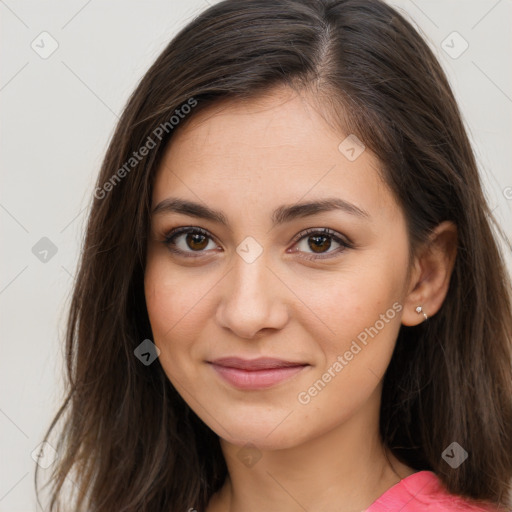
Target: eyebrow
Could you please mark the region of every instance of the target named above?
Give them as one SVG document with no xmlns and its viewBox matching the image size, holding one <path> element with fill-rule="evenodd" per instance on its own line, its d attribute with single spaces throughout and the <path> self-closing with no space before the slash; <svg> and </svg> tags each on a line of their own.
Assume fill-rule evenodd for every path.
<svg viewBox="0 0 512 512">
<path fill-rule="evenodd" d="M 274 210 L 271 218 L 274 227 L 296 219 L 314 215 L 323 212 L 339 210 L 363 219 L 369 220 L 370 216 L 368 212 L 347 201 L 337 198 L 326 198 L 321 200 L 293 204 L 291 205 L 282 205 Z M 222 212 L 192 201 L 178 198 L 169 197 L 161 201 L 152 211 L 152 215 L 156 215 L 166 213 L 179 213 L 195 217 L 210 220 L 228 227 L 228 223 L 226 216 Z"/>
</svg>

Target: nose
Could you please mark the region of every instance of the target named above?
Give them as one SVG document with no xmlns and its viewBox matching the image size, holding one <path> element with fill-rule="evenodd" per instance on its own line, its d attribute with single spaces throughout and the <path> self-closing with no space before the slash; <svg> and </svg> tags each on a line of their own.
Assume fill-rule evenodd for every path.
<svg viewBox="0 0 512 512">
<path fill-rule="evenodd" d="M 264 250 L 262 255 L 250 264 L 235 253 L 233 266 L 224 280 L 224 284 L 221 288 L 221 297 L 217 308 L 216 317 L 217 321 L 222 327 L 230 330 L 238 337 L 246 339 L 258 338 L 269 330 L 278 330 L 283 328 L 288 321 L 289 316 L 288 305 L 286 301 L 286 294 L 292 294 L 285 285 L 268 265 Z"/>
</svg>

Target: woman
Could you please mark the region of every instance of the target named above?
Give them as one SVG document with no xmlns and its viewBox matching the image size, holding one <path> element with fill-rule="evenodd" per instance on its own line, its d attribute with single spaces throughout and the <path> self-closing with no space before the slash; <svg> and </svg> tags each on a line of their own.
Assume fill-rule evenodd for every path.
<svg viewBox="0 0 512 512">
<path fill-rule="evenodd" d="M 49 510 L 57 510 L 66 477 L 74 482 L 73 510 L 121 511 L 386 510 L 503 510 L 510 506 L 512 469 L 511 288 L 491 227 L 494 221 L 483 196 L 475 160 L 447 79 L 425 42 L 401 15 L 379 0 L 231 0 L 214 5 L 183 29 L 160 55 L 129 100 L 107 152 L 96 187 L 67 332 L 69 393 L 47 434 L 67 415 L 59 443 L 60 458 L 52 476 L 53 492 Z"/>
</svg>

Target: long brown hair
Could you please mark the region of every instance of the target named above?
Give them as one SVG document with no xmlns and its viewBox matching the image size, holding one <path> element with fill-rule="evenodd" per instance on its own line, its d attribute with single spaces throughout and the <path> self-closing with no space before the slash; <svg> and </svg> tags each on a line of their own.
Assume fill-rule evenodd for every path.
<svg viewBox="0 0 512 512">
<path fill-rule="evenodd" d="M 485 201 L 475 159 L 447 78 L 428 46 L 407 20 L 380 0 L 226 0 L 206 10 L 177 34 L 149 69 L 129 99 L 105 155 L 95 191 L 70 308 L 66 336 L 67 396 L 44 437 L 59 450 L 59 458 L 52 468 L 50 511 L 58 510 L 67 477 L 74 482 L 73 510 L 140 512 L 204 510 L 212 494 L 221 487 L 227 472 L 217 436 L 197 417 L 171 385 L 158 360 L 146 367 L 133 353 L 143 340 L 152 338 L 144 297 L 143 280 L 153 178 L 169 140 L 195 113 L 222 99 L 250 98 L 283 84 L 300 89 L 314 88 L 320 107 L 347 133 L 353 133 L 380 158 L 382 174 L 407 218 L 411 251 L 427 238 L 432 229 L 444 220 L 454 221 L 458 230 L 457 256 L 447 296 L 440 312 L 418 327 L 401 327 L 393 356 L 384 378 L 380 426 L 383 441 L 407 466 L 434 471 L 451 493 L 509 506 L 512 474 L 512 334 L 511 285 L 492 229 L 499 230 Z M 442 459 L 442 452 L 455 441 L 469 453 L 468 459 L 455 470 Z M 56 443 L 48 438 L 62 420 L 62 428 Z"/>
</svg>

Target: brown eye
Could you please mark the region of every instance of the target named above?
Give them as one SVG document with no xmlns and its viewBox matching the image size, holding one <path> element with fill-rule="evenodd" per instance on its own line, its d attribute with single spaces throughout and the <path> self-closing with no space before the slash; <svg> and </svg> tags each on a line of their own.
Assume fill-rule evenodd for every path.
<svg viewBox="0 0 512 512">
<path fill-rule="evenodd" d="M 347 249 L 353 248 L 353 244 L 346 238 L 327 228 L 320 229 L 311 228 L 297 235 L 296 240 L 295 249 L 291 252 L 298 253 L 304 253 L 303 258 L 311 260 L 331 258 L 343 252 Z M 333 247 L 333 243 L 338 245 L 334 245 L 334 250 L 328 251 Z"/>
<path fill-rule="evenodd" d="M 216 248 L 216 246 L 208 232 L 200 228 L 185 227 L 174 230 L 167 234 L 163 243 L 173 252 L 185 256 L 190 256 L 194 257 L 203 255 L 211 242 L 213 245 L 210 249 Z"/>
<path fill-rule="evenodd" d="M 188 247 L 194 250 L 201 250 L 205 248 L 208 244 L 207 238 L 204 234 L 191 233 L 187 233 L 185 239 L 186 243 Z"/>
<path fill-rule="evenodd" d="M 312 236 L 308 237 L 308 245 L 314 252 L 321 253 L 329 249 L 331 245 L 331 241 L 330 237 L 323 235 L 319 236 Z"/>
</svg>

